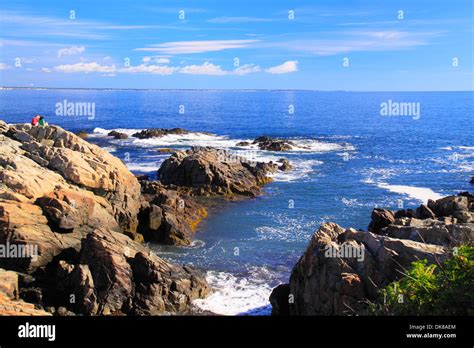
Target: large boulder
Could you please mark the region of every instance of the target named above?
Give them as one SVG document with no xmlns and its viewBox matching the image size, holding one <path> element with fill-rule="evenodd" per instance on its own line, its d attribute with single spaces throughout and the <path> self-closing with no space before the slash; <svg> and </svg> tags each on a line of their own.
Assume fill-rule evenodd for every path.
<svg viewBox="0 0 474 348">
<path fill-rule="evenodd" d="M 446 251 L 444 247 L 417 242 L 410 240 L 392 238 L 378 235 L 368 232 L 345 229 L 334 223 L 324 223 L 312 237 L 306 251 L 295 266 L 291 274 L 289 285 L 289 291 L 290 301 L 283 296 L 279 296 L 277 290 L 272 293 L 270 301 L 277 304 L 278 309 L 288 306 L 290 315 L 331 315 L 362 314 L 367 313 L 367 303 L 377 298 L 379 289 L 394 280 L 398 279 L 404 270 L 414 261 L 421 259 L 427 259 L 430 263 L 445 257 Z"/>
<path fill-rule="evenodd" d="M 368 230 L 374 233 L 379 233 L 379 232 L 382 228 L 386 227 L 395 221 L 395 217 L 393 212 L 387 209 L 375 208 L 372 212 L 371 217 L 371 221 L 369 225 Z"/>
<path fill-rule="evenodd" d="M 253 197 L 260 193 L 260 186 L 272 180 L 266 174 L 276 171 L 278 166 L 272 163 L 253 162 L 239 156 L 234 155 L 226 151 L 208 147 L 195 147 L 186 151 L 180 151 L 173 154 L 166 160 L 162 164 L 158 171 L 158 175 L 161 182 L 166 185 L 170 184 L 192 188 L 196 194 L 204 195 L 215 194 L 227 196 L 240 195 Z"/>
<path fill-rule="evenodd" d="M 34 127 L 24 124 L 10 126 L 8 131 L 4 133 L 7 137 L 7 142 L 2 144 L 0 151 L 0 163 L 4 168 L 0 178 L 7 186 L 0 192 L 0 196 L 15 195 L 17 200 L 38 198 L 55 190 L 58 185 L 65 187 L 73 186 L 93 192 L 95 196 L 104 198 L 109 204 L 112 215 L 123 230 L 134 232 L 138 225 L 137 216 L 139 208 L 140 185 L 135 177 L 127 168 L 123 162 L 98 146 L 89 143 L 74 134 L 56 126 Z M 37 163 L 31 168 L 32 161 Z"/>
<path fill-rule="evenodd" d="M 55 306 L 62 304 L 74 312 L 89 315 L 115 315 L 119 314 L 146 315 L 162 314 L 166 312 L 181 312 L 187 310 L 194 299 L 206 296 L 211 291 L 201 272 L 186 266 L 182 267 L 174 265 L 160 258 L 140 244 L 133 241 L 124 235 L 104 229 L 97 229 L 91 233 L 83 240 L 80 252 L 75 260 L 57 260 L 49 269 L 50 286 L 56 289 L 54 300 L 62 301 Z M 68 301 L 73 296 L 74 301 Z"/>
<path fill-rule="evenodd" d="M 64 250 L 69 248 L 78 249 L 82 238 L 88 233 L 101 226 L 107 226 L 110 230 L 135 233 L 138 223 L 138 211 L 140 204 L 140 188 L 138 182 L 122 162 L 105 151 L 56 126 L 42 127 L 32 127 L 28 125 L 10 126 L 0 121 L 0 241 L 37 250 L 35 257 L 9 258 L 0 258 L 0 266 L 23 272 L 32 273 L 39 267 L 43 267 Z"/>
</svg>

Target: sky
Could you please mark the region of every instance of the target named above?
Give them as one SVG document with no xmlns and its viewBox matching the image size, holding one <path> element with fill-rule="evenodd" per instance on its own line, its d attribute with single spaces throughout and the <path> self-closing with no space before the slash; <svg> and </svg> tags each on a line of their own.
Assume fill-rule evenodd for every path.
<svg viewBox="0 0 474 348">
<path fill-rule="evenodd" d="M 329 0 L 309 1 L 255 0 L 222 1 L 214 0 L 184 1 L 104 0 L 98 1 L 2 0 L 0 4 L 0 86 L 9 87 L 207 89 L 287 89 L 373 91 L 474 91 L 473 73 L 474 19 L 472 0 L 357 0 L 353 1 Z"/>
</svg>

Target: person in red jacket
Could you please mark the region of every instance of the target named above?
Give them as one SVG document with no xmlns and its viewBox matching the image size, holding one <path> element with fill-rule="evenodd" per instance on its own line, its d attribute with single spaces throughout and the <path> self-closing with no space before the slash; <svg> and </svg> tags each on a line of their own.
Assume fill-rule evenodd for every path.
<svg viewBox="0 0 474 348">
<path fill-rule="evenodd" d="M 37 114 L 33 117 L 33 118 L 31 122 L 32 127 L 33 126 L 37 126 L 40 120 L 41 116 Z"/>
</svg>

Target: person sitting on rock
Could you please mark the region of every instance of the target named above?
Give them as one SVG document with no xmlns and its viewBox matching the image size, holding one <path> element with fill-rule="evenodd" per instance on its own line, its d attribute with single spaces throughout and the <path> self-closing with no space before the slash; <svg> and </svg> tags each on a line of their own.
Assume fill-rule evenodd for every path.
<svg viewBox="0 0 474 348">
<path fill-rule="evenodd" d="M 37 126 L 40 120 L 41 116 L 37 114 L 33 117 L 33 118 L 31 122 L 32 127 L 33 126 Z"/>
<path fill-rule="evenodd" d="M 38 123 L 40 127 L 41 126 L 43 127 L 48 125 L 44 118 L 45 117 L 40 116 Z"/>
</svg>

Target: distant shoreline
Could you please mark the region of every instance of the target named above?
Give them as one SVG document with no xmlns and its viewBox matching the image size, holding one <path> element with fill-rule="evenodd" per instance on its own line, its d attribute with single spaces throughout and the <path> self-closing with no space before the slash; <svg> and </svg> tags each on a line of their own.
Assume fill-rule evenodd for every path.
<svg viewBox="0 0 474 348">
<path fill-rule="evenodd" d="M 301 89 L 269 89 L 259 88 L 253 89 L 249 88 L 233 89 L 227 89 L 211 88 L 207 89 L 189 88 L 190 89 L 182 88 L 92 88 L 70 87 L 27 87 L 23 86 L 19 87 L 1 86 L 0 90 L 88 90 L 111 91 L 265 91 L 269 92 L 276 91 L 294 91 L 311 92 L 334 93 L 411 93 L 472 93 L 474 90 L 446 91 L 396 91 L 398 90 L 391 91 L 387 90 L 379 91 L 363 91 L 341 90 L 323 90 Z"/>
</svg>

